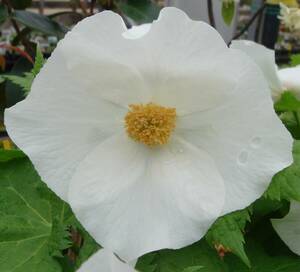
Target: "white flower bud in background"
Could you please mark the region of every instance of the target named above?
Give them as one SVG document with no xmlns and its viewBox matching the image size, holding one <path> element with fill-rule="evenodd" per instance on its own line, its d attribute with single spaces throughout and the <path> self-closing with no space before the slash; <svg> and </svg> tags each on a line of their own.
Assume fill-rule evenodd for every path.
<svg viewBox="0 0 300 272">
<path fill-rule="evenodd" d="M 283 218 L 281 219 L 274 219 L 272 220 L 272 224 L 274 228 L 280 237 L 292 251 L 296 254 L 300 255 L 300 203 L 295 201 L 292 201 L 289 213 Z"/>
<path fill-rule="evenodd" d="M 274 50 L 269 49 L 264 46 L 257 43 L 251 41 L 241 40 L 236 40 L 231 43 L 231 48 L 243 51 L 245 53 L 257 64 L 263 73 L 269 85 L 269 86 L 273 100 L 276 101 L 280 98 L 281 94 L 285 91 L 291 91 L 300 100 L 300 66 L 293 67 L 289 68 L 278 69 L 278 68 L 275 62 L 275 54 Z"/>
</svg>

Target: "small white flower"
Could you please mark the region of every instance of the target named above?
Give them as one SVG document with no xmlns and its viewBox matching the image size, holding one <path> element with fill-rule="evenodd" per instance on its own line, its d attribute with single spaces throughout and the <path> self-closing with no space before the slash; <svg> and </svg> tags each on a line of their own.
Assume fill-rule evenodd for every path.
<svg viewBox="0 0 300 272">
<path fill-rule="evenodd" d="M 300 255 L 300 203 L 292 200 L 290 210 L 288 214 L 288 215 L 281 219 L 274 219 L 272 220 L 272 224 L 275 230 L 276 230 L 280 237 L 293 252 L 299 255 Z"/>
<path fill-rule="evenodd" d="M 268 83 L 271 90 L 272 96 L 274 101 L 278 100 L 283 92 L 287 90 L 293 92 L 298 99 L 300 99 L 300 66 L 290 68 L 286 68 L 278 70 L 277 66 L 275 62 L 275 54 L 274 50 L 269 49 L 264 46 L 251 41 L 241 40 L 236 40 L 232 42 L 231 48 L 237 49 L 242 51 L 248 55 L 260 68 L 264 75 Z"/>
<path fill-rule="evenodd" d="M 110 251 L 105 249 L 101 249 L 93 255 L 81 266 L 77 272 L 137 272 L 133 267 L 126 263 L 124 263 L 120 260 Z"/>
<path fill-rule="evenodd" d="M 282 3 L 280 3 L 280 14 L 279 18 L 285 26 L 286 27 L 292 31 L 296 31 L 300 30 L 300 9 L 298 8 L 290 8 Z"/>
<path fill-rule="evenodd" d="M 111 12 L 104 12 L 81 21 L 60 43 L 34 82 L 30 93 L 24 101 L 6 111 L 5 120 L 8 131 L 13 140 L 31 159 L 42 178 L 60 197 L 69 202 L 80 221 L 96 240 L 104 247 L 118 254 L 123 260 L 130 261 L 150 251 L 165 248 L 180 248 L 199 240 L 219 215 L 244 208 L 260 196 L 268 186 L 274 174 L 292 162 L 292 138 L 274 112 L 267 84 L 258 67 L 242 52 L 228 48 L 219 34 L 207 24 L 189 19 L 186 14 L 176 8 L 167 8 L 162 10 L 158 19 L 150 25 L 128 31 L 120 16 Z"/>
</svg>

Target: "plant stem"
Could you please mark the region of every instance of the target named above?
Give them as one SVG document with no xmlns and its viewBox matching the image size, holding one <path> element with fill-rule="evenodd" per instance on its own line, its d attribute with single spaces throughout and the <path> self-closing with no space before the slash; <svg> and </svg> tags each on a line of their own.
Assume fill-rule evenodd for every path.
<svg viewBox="0 0 300 272">
<path fill-rule="evenodd" d="M 263 18 L 263 12 L 261 12 L 258 16 L 257 23 L 255 31 L 255 34 L 254 41 L 257 42 L 259 41 L 260 32 L 261 30 L 261 26 Z M 264 8 L 266 7 L 264 4 Z"/>
<path fill-rule="evenodd" d="M 231 41 L 237 39 L 243 35 L 249 28 L 253 23 L 257 17 L 258 16 L 263 12 L 266 6 L 266 4 L 263 4 L 262 7 L 259 8 L 252 17 L 249 21 L 244 27 L 241 31 L 234 36 L 233 37 L 231 40 Z"/>
<path fill-rule="evenodd" d="M 17 36 L 19 36 L 21 41 L 25 48 L 27 52 L 31 53 L 32 52 L 32 48 L 29 41 L 23 36 L 19 27 L 16 21 L 12 18 L 13 12 L 13 7 L 10 1 L 11 0 L 2 0 L 5 5 L 7 6 L 8 12 L 10 16 L 10 20 L 17 34 Z"/>
<path fill-rule="evenodd" d="M 208 12 L 209 22 L 212 27 L 216 28 L 215 20 L 214 15 L 213 8 L 213 4 L 212 0 L 207 0 L 207 6 Z"/>
<path fill-rule="evenodd" d="M 93 15 L 94 14 L 94 10 L 96 2 L 96 0 L 91 0 L 90 9 L 90 15 Z"/>
<path fill-rule="evenodd" d="M 79 2 L 79 6 L 81 9 L 81 10 L 84 15 L 84 16 L 88 16 L 88 11 L 86 2 L 84 0 L 80 0 Z"/>
</svg>

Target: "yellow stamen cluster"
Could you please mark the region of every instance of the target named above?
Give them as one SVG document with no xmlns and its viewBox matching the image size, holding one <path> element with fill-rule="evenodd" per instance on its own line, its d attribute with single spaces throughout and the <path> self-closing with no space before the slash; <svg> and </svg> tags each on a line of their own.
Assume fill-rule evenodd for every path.
<svg viewBox="0 0 300 272">
<path fill-rule="evenodd" d="M 149 103 L 147 104 L 135 104 L 129 105 L 130 109 L 125 118 L 125 124 L 128 135 L 133 139 L 142 143 L 148 146 L 153 146 L 162 145 L 167 143 L 172 133 L 175 128 L 176 114 L 176 109 L 164 107 L 153 103 Z"/>
</svg>

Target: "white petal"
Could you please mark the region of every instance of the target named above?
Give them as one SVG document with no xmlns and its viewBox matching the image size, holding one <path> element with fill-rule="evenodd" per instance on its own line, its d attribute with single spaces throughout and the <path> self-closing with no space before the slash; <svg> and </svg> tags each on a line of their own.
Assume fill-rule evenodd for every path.
<svg viewBox="0 0 300 272">
<path fill-rule="evenodd" d="M 42 178 L 52 190 L 65 200 L 69 181 L 75 169 L 82 159 L 98 144 L 114 133 L 124 129 L 123 118 L 127 111 L 127 103 L 143 101 L 143 83 L 137 72 L 124 64 L 116 61 L 109 54 L 109 50 L 105 48 L 104 43 L 111 48 L 116 40 L 125 40 L 122 36 L 124 29 L 123 22 L 118 15 L 110 12 L 105 12 L 85 19 L 59 43 L 57 48 L 34 81 L 30 94 L 24 101 L 5 111 L 5 122 L 9 135 L 18 146 L 29 156 Z M 95 43 L 99 37 L 103 37 L 98 52 Z M 84 40 L 85 35 L 94 39 Z"/>
<path fill-rule="evenodd" d="M 136 270 L 132 267 L 126 263 L 124 263 L 117 258 L 112 252 L 106 249 L 100 249 L 99 251 L 92 256 L 82 265 L 78 271 L 79 272 L 135 272 Z"/>
<path fill-rule="evenodd" d="M 148 33 L 152 25 L 153 24 L 144 24 L 137 26 L 133 26 L 132 28 L 127 30 L 127 31 L 123 33 L 123 36 L 128 39 L 137 39 L 142 37 Z"/>
<path fill-rule="evenodd" d="M 150 149 L 123 136 L 119 136 L 110 139 L 97 147 L 80 165 L 75 173 L 70 187 L 69 200 L 74 211 L 82 224 L 101 245 L 115 252 L 124 260 L 130 261 L 148 252 L 163 248 L 180 248 L 199 240 L 206 232 L 209 227 L 219 215 L 223 207 L 224 195 L 223 182 L 210 156 L 205 152 L 177 139 L 164 148 L 158 148 Z"/>
<path fill-rule="evenodd" d="M 236 79 L 235 87 L 228 94 L 222 105 L 213 109 L 179 117 L 176 132 L 193 144 L 204 149 L 213 157 L 224 180 L 226 189 L 226 200 L 223 213 L 227 213 L 235 210 L 244 208 L 261 196 L 270 182 L 273 175 L 288 165 L 292 163 L 292 147 L 293 139 L 273 110 L 273 104 L 265 81 L 256 65 L 243 53 L 235 50 L 230 51 L 219 60 L 220 70 L 223 66 L 230 70 Z M 228 65 L 231 59 L 231 65 L 229 69 Z"/>
<path fill-rule="evenodd" d="M 79 23 L 64 39 L 58 46 L 54 53 L 59 54 L 66 64 L 67 71 L 73 76 L 73 80 L 86 83 L 86 88 L 97 91 L 102 98 L 113 103 L 120 105 L 127 108 L 129 104 L 136 103 L 145 103 L 150 101 L 150 95 L 147 91 L 144 81 L 141 74 L 136 67 L 127 61 L 126 58 L 131 55 L 131 42 L 121 35 L 129 31 L 118 33 L 118 37 L 112 36 L 104 37 L 106 28 L 101 33 L 101 29 L 95 34 L 96 38 L 92 39 L 87 40 L 84 34 L 90 32 L 90 27 L 99 24 L 98 20 L 104 17 L 104 19 L 108 16 L 114 18 L 119 16 L 113 13 L 109 12 L 107 16 L 105 12 L 94 15 L 91 19 L 86 19 Z M 96 39 L 99 35 L 103 35 L 103 40 L 99 41 Z M 85 29 L 85 31 L 80 32 L 81 29 Z"/>
<path fill-rule="evenodd" d="M 272 91 L 272 95 L 276 100 L 282 91 L 282 85 L 278 76 L 278 70 L 275 61 L 275 54 L 274 50 L 271 50 L 257 43 L 251 41 L 241 40 L 236 40 L 231 43 L 231 48 L 240 50 L 247 54 L 260 68 L 264 74 Z"/>
<path fill-rule="evenodd" d="M 71 32 L 67 33 L 67 35 L 72 35 L 75 33 L 79 35 L 84 38 L 88 42 L 92 42 L 96 45 L 98 45 L 101 50 L 107 50 L 112 49 L 118 46 L 116 43 L 120 41 L 123 33 L 127 30 L 126 26 L 121 16 L 111 11 L 104 11 L 97 14 L 88 17 L 81 21 L 75 26 Z"/>
<path fill-rule="evenodd" d="M 175 107 L 179 113 L 198 110 L 212 106 L 219 103 L 223 98 L 219 91 L 225 79 L 218 72 L 217 68 L 212 60 L 216 57 L 223 54 L 227 47 L 224 41 L 217 31 L 206 23 L 193 21 L 187 17 L 185 13 L 175 8 L 163 8 L 157 21 L 154 21 L 147 33 L 138 39 L 131 40 L 131 53 L 127 57 L 119 54 L 118 58 L 134 67 L 139 71 L 147 86 L 149 93 L 153 93 L 151 101 L 167 106 Z M 200 88 L 203 94 L 201 99 L 194 98 Z M 208 80 L 214 77 L 214 80 Z"/>
<path fill-rule="evenodd" d="M 293 201 L 290 208 L 289 214 L 285 217 L 281 219 L 274 219 L 272 220 L 272 224 L 275 230 L 276 230 L 280 237 L 293 252 L 299 255 L 300 255 L 300 203 Z"/>
<path fill-rule="evenodd" d="M 290 68 L 286 68 L 279 70 L 278 74 L 284 88 L 292 92 L 296 95 L 299 100 L 300 98 L 300 65 L 295 67 Z"/>
</svg>

